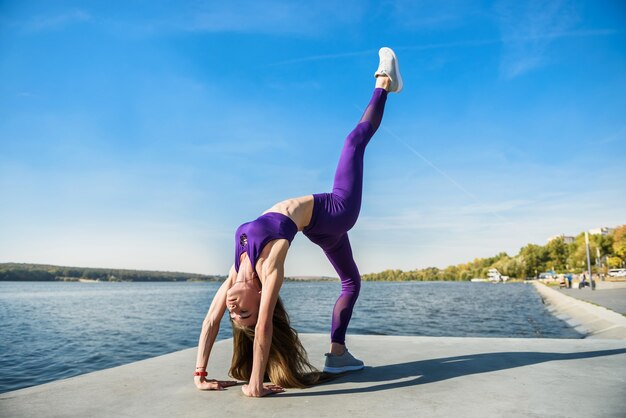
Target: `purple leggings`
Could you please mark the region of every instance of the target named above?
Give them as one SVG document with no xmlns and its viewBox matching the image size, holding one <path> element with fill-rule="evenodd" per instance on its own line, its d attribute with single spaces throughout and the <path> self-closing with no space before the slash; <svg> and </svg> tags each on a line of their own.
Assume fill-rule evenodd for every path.
<svg viewBox="0 0 626 418">
<path fill-rule="evenodd" d="M 347 232 L 354 226 L 358 217 L 362 200 L 363 164 L 365 148 L 381 123 L 387 95 L 387 91 L 376 87 L 371 100 L 358 124 L 345 140 L 335 175 L 332 193 L 314 194 L 314 205 L 311 223 L 302 231 L 310 240 L 321 247 L 340 277 L 342 289 L 334 307 L 332 321 L 331 342 L 345 344 L 345 334 L 360 290 L 361 280 L 357 266 L 354 260 Z"/>
</svg>

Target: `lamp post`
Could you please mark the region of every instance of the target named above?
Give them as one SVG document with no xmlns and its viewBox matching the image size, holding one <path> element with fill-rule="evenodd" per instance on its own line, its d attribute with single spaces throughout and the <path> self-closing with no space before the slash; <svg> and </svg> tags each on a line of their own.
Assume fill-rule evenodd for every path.
<svg viewBox="0 0 626 418">
<path fill-rule="evenodd" d="M 598 245 L 596 248 L 596 262 L 597 272 L 600 277 L 601 280 L 604 280 L 604 267 L 600 251 L 600 247 Z"/>
<path fill-rule="evenodd" d="M 589 243 L 588 232 L 585 232 L 586 255 L 587 259 L 587 266 L 590 283 L 591 290 L 595 290 L 595 284 L 592 275 L 590 260 L 590 254 Z"/>
</svg>

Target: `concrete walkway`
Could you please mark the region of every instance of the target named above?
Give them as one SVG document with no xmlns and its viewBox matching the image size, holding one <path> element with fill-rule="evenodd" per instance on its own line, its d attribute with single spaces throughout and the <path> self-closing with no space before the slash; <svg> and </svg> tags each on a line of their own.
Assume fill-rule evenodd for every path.
<svg viewBox="0 0 626 418">
<path fill-rule="evenodd" d="M 605 307 L 621 314 L 626 314 L 626 288 L 600 289 L 592 290 L 587 287 L 583 289 L 559 289 L 560 292 L 569 296 Z"/>
<path fill-rule="evenodd" d="M 547 286 L 541 283 L 533 282 L 533 284 L 550 311 L 559 318 L 565 321 L 579 332 L 586 335 L 586 338 L 622 339 L 626 341 L 626 316 L 601 306 L 571 297 L 560 291 Z M 621 289 L 605 290 L 611 293 Z M 574 289 L 571 291 L 577 291 L 584 292 L 584 290 Z M 601 292 L 599 291 L 589 291 L 592 292 Z"/>
<path fill-rule="evenodd" d="M 191 375 L 195 364 L 195 348 L 126 365 L 0 395 L 0 417 L 221 417 L 225 416 L 320 417 L 596 417 L 625 417 L 626 410 L 626 340 L 557 339 L 446 338 L 436 337 L 349 336 L 348 346 L 369 365 L 365 370 L 343 376 L 330 383 L 304 390 L 290 389 L 284 393 L 261 399 L 245 398 L 237 386 L 222 392 L 204 392 L 196 389 Z M 210 377 L 226 379 L 232 346 L 231 339 L 216 343 L 210 363 Z M 321 367 L 328 339 L 326 335 L 304 334 L 301 338 L 314 364 Z"/>
</svg>

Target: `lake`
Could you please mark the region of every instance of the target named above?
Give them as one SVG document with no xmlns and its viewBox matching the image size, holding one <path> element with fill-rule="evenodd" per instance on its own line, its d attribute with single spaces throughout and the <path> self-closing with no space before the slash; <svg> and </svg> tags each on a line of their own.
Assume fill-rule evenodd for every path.
<svg viewBox="0 0 626 418">
<path fill-rule="evenodd" d="M 134 282 L 111 283 L 45 282 L 0 282 L 0 393 L 111 367 L 196 346 L 202 322 L 214 294 L 220 284 L 216 282 L 168 282 L 156 283 Z M 545 338 L 581 338 L 580 334 L 547 312 L 533 286 L 521 283 L 501 284 L 458 282 L 364 282 L 347 334 L 500 337 Z M 339 282 L 286 282 L 281 290 L 281 296 L 290 315 L 294 328 L 300 332 L 329 333 L 331 310 L 340 291 Z M 232 335 L 225 315 L 218 338 L 225 339 Z M 196 365 L 190 364 L 190 374 Z"/>
</svg>

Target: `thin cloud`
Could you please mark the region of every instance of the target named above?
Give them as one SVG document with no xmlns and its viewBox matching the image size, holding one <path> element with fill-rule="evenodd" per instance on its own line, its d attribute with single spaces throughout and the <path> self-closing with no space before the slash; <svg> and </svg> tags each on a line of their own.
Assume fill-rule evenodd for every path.
<svg viewBox="0 0 626 418">
<path fill-rule="evenodd" d="M 288 149 L 288 142 L 282 139 L 271 138 L 267 139 L 261 139 L 256 138 L 245 140 L 227 138 L 229 139 L 222 139 L 198 145 L 191 145 L 189 148 L 191 152 L 212 155 L 223 155 L 227 154 L 247 156 L 254 156 L 272 150 L 283 150 Z"/>
<path fill-rule="evenodd" d="M 594 37 L 597 36 L 609 36 L 623 33 L 625 31 L 621 30 L 608 28 L 601 28 L 599 29 L 576 30 L 566 31 L 559 31 L 544 33 L 540 35 L 531 35 L 507 38 L 503 38 L 501 42 L 513 42 L 539 40 L 550 40 L 562 38 Z"/>
<path fill-rule="evenodd" d="M 626 125 L 624 125 L 615 132 L 609 135 L 598 141 L 592 141 L 589 143 L 598 144 L 606 144 L 622 140 L 626 137 L 625 132 L 626 134 Z"/>
<path fill-rule="evenodd" d="M 529 200 L 519 199 L 515 199 L 511 200 L 507 200 L 503 201 L 491 202 L 487 204 L 480 203 L 468 205 L 460 209 L 460 212 L 466 214 L 489 214 L 493 212 L 497 213 L 502 212 L 506 212 L 514 210 L 523 207 L 527 206 L 533 203 L 533 202 Z"/>
<path fill-rule="evenodd" d="M 448 174 L 447 172 L 440 168 L 420 153 L 413 147 L 393 132 L 387 127 L 383 126 L 382 129 L 388 133 L 397 141 L 406 147 L 410 151 L 425 163 L 442 176 L 456 188 L 469 198 L 478 203 L 482 201 L 479 197 L 471 192 Z M 489 207 L 485 208 L 486 213 L 490 214 L 504 223 L 512 223 L 500 213 Z M 511 224 L 515 229 L 519 228 L 519 233 L 525 233 L 520 227 L 515 224 Z"/>
<path fill-rule="evenodd" d="M 563 38 L 576 38 L 587 37 L 608 36 L 620 34 L 624 32 L 623 30 L 600 28 L 602 29 L 579 30 L 551 32 L 521 36 L 512 36 L 507 38 L 491 39 L 481 39 L 450 42 L 415 45 L 394 46 L 394 50 L 401 51 L 419 51 L 458 48 L 475 48 L 499 44 L 519 43 L 537 41 L 543 41 L 547 42 Z M 341 59 L 356 57 L 361 56 L 366 56 L 377 53 L 379 49 L 369 49 L 364 50 L 315 55 L 295 58 L 276 62 L 267 66 L 275 66 L 295 64 L 318 61 Z"/>
<path fill-rule="evenodd" d="M 365 14 L 365 5 L 353 0 L 339 8 L 335 2 L 327 1 L 308 2 L 303 0 L 286 2 L 271 0 L 261 2 L 250 0 L 237 0 L 226 2 L 194 2 L 177 8 L 176 13 L 165 18 L 154 16 L 154 10 L 146 12 L 147 17 L 141 22 L 126 23 L 117 21 L 109 23 L 140 34 L 153 34 L 157 32 L 241 33 L 251 34 L 296 35 L 307 37 L 324 35 L 332 31 L 333 27 L 338 25 L 343 26 L 359 22 Z"/>
<path fill-rule="evenodd" d="M 500 67 L 502 76 L 509 79 L 516 77 L 543 65 L 547 62 L 547 52 L 552 40 L 556 38 L 550 35 L 560 33 L 570 30 L 579 20 L 578 14 L 574 6 L 566 1 L 545 2 L 541 1 L 519 2 L 506 2 L 499 3 L 497 9 L 500 29 L 504 46 Z"/>
<path fill-rule="evenodd" d="M 302 4 L 292 3 L 279 4 L 263 2 L 246 1 L 234 3 L 216 3 L 211 5 L 210 10 L 197 11 L 185 29 L 191 31 L 207 32 L 284 33 L 302 33 L 312 29 L 295 17 L 307 15 L 306 11 L 302 9 Z"/>
<path fill-rule="evenodd" d="M 369 49 L 365 50 L 338 53 L 317 55 L 295 58 L 278 62 L 270 65 L 270 66 L 274 66 L 290 64 L 295 64 L 307 62 L 328 60 L 348 58 L 359 56 L 365 56 L 378 53 L 378 49 Z M 499 40 L 475 40 L 471 41 L 464 41 L 418 45 L 400 46 L 394 46 L 394 49 L 398 51 L 423 50 L 438 49 L 460 47 L 475 47 L 499 43 L 502 42 Z"/>
<path fill-rule="evenodd" d="M 467 20 L 468 16 L 482 13 L 479 6 L 474 2 L 466 0 L 421 0 L 417 2 L 413 0 L 395 0 L 393 1 L 383 2 L 383 6 L 387 9 L 390 16 L 395 25 L 409 30 L 438 28 L 438 29 L 451 27 L 461 25 Z"/>
<path fill-rule="evenodd" d="M 34 93 L 27 91 L 21 91 L 17 93 L 17 96 L 21 98 L 31 98 L 38 97 L 38 95 Z"/>
<path fill-rule="evenodd" d="M 38 32 L 58 29 L 72 24 L 90 21 L 92 18 L 91 14 L 83 10 L 78 10 L 78 9 L 55 15 L 41 16 L 35 16 L 29 20 L 18 23 L 16 25 L 26 32 Z"/>
</svg>

